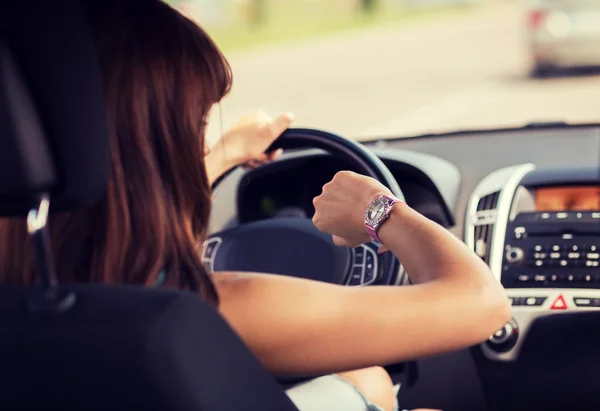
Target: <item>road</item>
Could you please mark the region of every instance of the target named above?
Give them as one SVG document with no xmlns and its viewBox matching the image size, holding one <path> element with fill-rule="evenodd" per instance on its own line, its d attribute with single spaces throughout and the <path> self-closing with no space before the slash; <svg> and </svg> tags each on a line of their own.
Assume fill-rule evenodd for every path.
<svg viewBox="0 0 600 411">
<path fill-rule="evenodd" d="M 290 110 L 296 114 L 296 125 L 327 129 L 352 138 L 369 139 L 381 136 L 408 136 L 427 132 L 523 124 L 532 121 L 564 120 L 575 122 L 600 121 L 600 76 L 565 77 L 542 80 L 528 80 L 529 61 L 523 28 L 524 18 L 516 0 L 482 9 L 444 17 L 433 17 L 400 26 L 345 33 L 284 46 L 273 46 L 247 52 L 228 55 L 234 74 L 234 86 L 231 94 L 223 103 L 223 124 L 227 126 L 243 113 L 260 106 L 273 114 Z M 209 129 L 209 137 L 212 141 L 219 133 L 219 121 L 212 120 Z"/>
</svg>

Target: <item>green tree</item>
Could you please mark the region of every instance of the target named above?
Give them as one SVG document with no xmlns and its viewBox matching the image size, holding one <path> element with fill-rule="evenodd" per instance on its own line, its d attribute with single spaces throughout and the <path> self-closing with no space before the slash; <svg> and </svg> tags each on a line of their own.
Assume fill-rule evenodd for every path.
<svg viewBox="0 0 600 411">
<path fill-rule="evenodd" d="M 374 12 L 377 7 L 379 1 L 375 0 L 360 0 L 361 6 L 361 11 L 369 13 Z"/>
<path fill-rule="evenodd" d="M 267 0 L 251 0 L 250 20 L 253 25 L 261 25 L 265 23 L 267 19 Z"/>
</svg>

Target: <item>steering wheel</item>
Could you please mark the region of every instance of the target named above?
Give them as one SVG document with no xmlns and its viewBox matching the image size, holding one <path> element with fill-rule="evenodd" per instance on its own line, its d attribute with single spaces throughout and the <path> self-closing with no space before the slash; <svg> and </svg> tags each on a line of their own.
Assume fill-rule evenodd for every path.
<svg viewBox="0 0 600 411">
<path fill-rule="evenodd" d="M 280 274 L 354 286 L 373 284 L 390 284 L 394 279 L 400 267 L 398 260 L 390 253 L 377 254 L 378 244 L 370 243 L 352 249 L 336 246 L 330 235 L 319 232 L 309 218 L 277 218 L 243 224 L 211 235 L 204 243 L 203 258 L 205 263 L 211 271 L 242 271 Z M 268 151 L 279 148 L 287 149 L 310 148 L 322 149 L 335 156 L 345 158 L 361 173 L 376 179 L 390 189 L 397 198 L 404 200 L 403 194 L 391 172 L 379 158 L 359 143 L 331 133 L 310 129 L 288 129 L 274 143 Z"/>
</svg>

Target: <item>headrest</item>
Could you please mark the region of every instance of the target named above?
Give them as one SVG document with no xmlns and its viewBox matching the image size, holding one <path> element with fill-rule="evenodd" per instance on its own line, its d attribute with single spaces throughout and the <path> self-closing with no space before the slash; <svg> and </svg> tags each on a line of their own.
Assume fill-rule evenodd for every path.
<svg viewBox="0 0 600 411">
<path fill-rule="evenodd" d="M 0 3 L 0 216 L 25 215 L 37 202 L 39 194 L 50 193 L 51 212 L 92 204 L 102 196 L 108 179 L 110 162 L 105 103 L 103 97 L 101 73 L 96 60 L 94 40 L 77 0 L 49 0 L 32 2 L 11 1 Z"/>
</svg>

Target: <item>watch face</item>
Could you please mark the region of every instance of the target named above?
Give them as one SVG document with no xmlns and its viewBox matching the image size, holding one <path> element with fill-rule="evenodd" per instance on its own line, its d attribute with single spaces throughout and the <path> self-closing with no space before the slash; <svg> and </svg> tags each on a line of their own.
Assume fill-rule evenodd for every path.
<svg viewBox="0 0 600 411">
<path fill-rule="evenodd" d="M 381 222 L 386 216 L 386 211 L 389 201 L 384 198 L 378 198 L 371 203 L 368 207 L 365 214 L 365 222 L 370 225 L 375 225 Z"/>
</svg>

